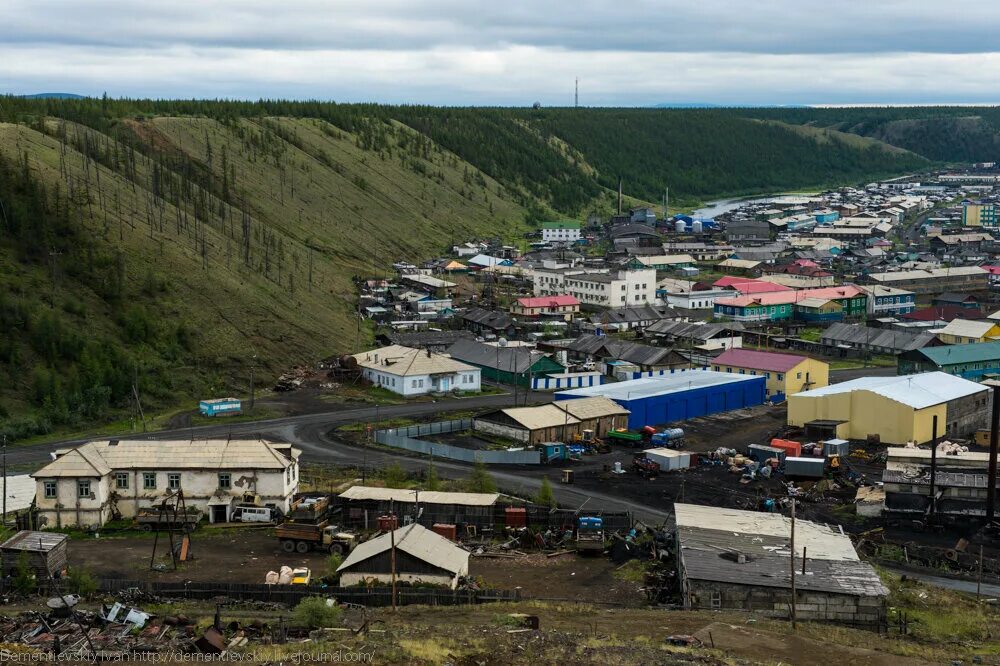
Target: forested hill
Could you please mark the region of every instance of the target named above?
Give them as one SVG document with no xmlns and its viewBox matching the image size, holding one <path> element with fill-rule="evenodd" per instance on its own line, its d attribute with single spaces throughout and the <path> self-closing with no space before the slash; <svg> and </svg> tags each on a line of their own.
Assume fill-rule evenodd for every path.
<svg viewBox="0 0 1000 666">
<path fill-rule="evenodd" d="M 948 162 L 1000 161 L 1000 107 L 860 107 L 856 108 L 754 108 L 730 110 L 725 112 L 744 117 L 775 120 L 792 124 L 837 130 L 879 140 L 911 151 L 932 160 Z"/>
<path fill-rule="evenodd" d="M 702 110 L 447 109 L 323 103 L 32 99 L 3 96 L 0 105 L 0 430 L 17 437 L 105 420 L 127 413 L 136 381 L 146 410 L 155 412 L 202 395 L 244 394 L 251 363 L 265 379 L 296 363 L 358 348 L 370 334 L 355 316 L 353 278 L 402 259 L 415 260 L 440 254 L 452 243 L 481 237 L 517 238 L 540 218 L 609 211 L 619 177 L 628 195 L 656 202 L 667 185 L 673 200 L 858 181 L 923 166 L 924 159 L 871 141 Z"/>
</svg>

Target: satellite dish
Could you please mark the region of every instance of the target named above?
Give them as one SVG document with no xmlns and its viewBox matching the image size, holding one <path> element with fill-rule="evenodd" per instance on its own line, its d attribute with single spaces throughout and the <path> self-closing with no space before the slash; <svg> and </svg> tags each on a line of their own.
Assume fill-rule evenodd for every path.
<svg viewBox="0 0 1000 666">
<path fill-rule="evenodd" d="M 499 347 L 506 347 L 508 346 L 508 342 L 506 338 L 500 337 L 497 343 Z"/>
</svg>

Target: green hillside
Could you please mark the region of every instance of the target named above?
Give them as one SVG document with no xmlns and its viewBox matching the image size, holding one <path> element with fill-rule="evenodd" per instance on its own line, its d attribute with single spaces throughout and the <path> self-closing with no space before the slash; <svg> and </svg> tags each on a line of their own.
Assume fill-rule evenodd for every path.
<svg viewBox="0 0 1000 666">
<path fill-rule="evenodd" d="M 133 383 L 148 413 L 203 395 L 245 394 L 251 363 L 267 378 L 294 364 L 357 348 L 371 337 L 354 312 L 354 276 L 387 270 L 393 261 L 437 256 L 454 242 L 485 237 L 515 238 L 543 218 L 611 211 L 619 177 L 630 200 L 658 201 L 666 184 L 673 200 L 695 201 L 721 195 L 857 181 L 921 167 L 925 160 L 879 143 L 713 111 L 529 109 L 453 109 L 272 101 L 262 102 L 32 99 L 0 97 L 0 372 L 0 429 L 18 437 L 120 417 L 134 409 Z"/>
<path fill-rule="evenodd" d="M 827 128 L 871 138 L 908 150 L 931 160 L 949 162 L 997 161 L 1000 157 L 1000 107 L 863 107 L 859 108 L 760 108 L 732 110 L 725 112 L 739 116 L 775 120 L 798 125 Z"/>
</svg>

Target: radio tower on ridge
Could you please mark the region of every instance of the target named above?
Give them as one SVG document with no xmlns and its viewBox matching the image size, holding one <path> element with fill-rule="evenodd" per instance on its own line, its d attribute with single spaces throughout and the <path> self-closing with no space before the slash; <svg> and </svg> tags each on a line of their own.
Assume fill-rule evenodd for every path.
<svg viewBox="0 0 1000 666">
<path fill-rule="evenodd" d="M 575 89 L 574 104 L 574 108 L 579 108 L 579 81 L 578 76 L 575 80 Z"/>
</svg>

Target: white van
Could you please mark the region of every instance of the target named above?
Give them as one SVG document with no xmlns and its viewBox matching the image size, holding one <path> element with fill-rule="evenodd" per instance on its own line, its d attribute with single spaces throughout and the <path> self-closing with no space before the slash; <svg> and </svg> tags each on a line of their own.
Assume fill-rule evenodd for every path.
<svg viewBox="0 0 1000 666">
<path fill-rule="evenodd" d="M 232 522 L 260 522 L 262 523 L 273 522 L 275 518 L 275 512 L 271 507 L 239 506 L 233 510 L 231 518 Z"/>
</svg>

